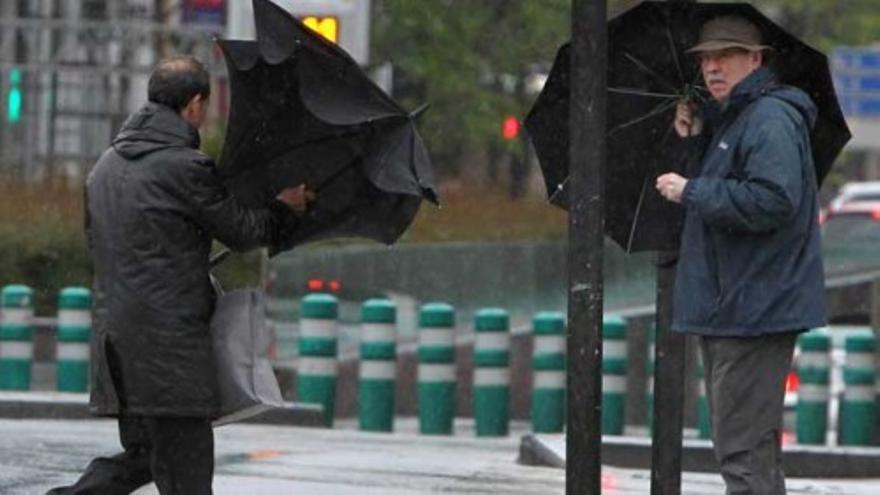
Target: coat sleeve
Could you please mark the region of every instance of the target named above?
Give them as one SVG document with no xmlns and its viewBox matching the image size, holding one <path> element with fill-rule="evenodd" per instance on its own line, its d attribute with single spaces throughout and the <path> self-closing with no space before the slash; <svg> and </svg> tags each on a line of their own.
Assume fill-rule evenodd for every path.
<svg viewBox="0 0 880 495">
<path fill-rule="evenodd" d="M 274 200 L 264 208 L 254 208 L 243 205 L 231 194 L 214 171 L 213 161 L 207 159 L 198 160 L 186 167 L 185 188 L 184 192 L 193 210 L 196 223 L 212 237 L 235 251 L 244 251 L 263 246 L 272 247 L 285 244 L 288 237 L 292 235 L 300 225 L 298 217 L 282 202 Z"/>
<path fill-rule="evenodd" d="M 699 217 L 709 226 L 743 232 L 756 233 L 772 231 L 785 224 L 795 215 L 803 194 L 803 153 L 799 145 L 800 137 L 793 119 L 783 114 L 752 120 L 743 138 L 741 159 L 744 163 L 741 174 L 736 177 L 715 178 L 711 177 L 699 177 L 688 180 L 683 195 L 683 203 L 686 208 L 696 211 Z"/>
</svg>

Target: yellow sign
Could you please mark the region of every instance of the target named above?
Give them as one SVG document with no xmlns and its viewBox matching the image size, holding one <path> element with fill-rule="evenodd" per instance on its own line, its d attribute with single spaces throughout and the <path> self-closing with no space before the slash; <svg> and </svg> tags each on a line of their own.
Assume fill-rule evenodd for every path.
<svg viewBox="0 0 880 495">
<path fill-rule="evenodd" d="M 314 16 L 302 17 L 302 23 L 328 40 L 334 43 L 338 43 L 339 23 L 337 17 L 329 16 L 322 17 Z"/>
</svg>

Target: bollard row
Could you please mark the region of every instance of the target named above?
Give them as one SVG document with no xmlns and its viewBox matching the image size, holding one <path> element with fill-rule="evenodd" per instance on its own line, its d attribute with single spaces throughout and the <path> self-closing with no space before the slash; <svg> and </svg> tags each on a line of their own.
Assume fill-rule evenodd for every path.
<svg viewBox="0 0 880 495">
<path fill-rule="evenodd" d="M 34 298 L 32 289 L 24 285 L 15 284 L 5 286 L 0 293 L 0 386 L 0 390 L 31 390 L 34 355 Z M 92 324 L 91 318 L 92 296 L 88 289 L 80 287 L 66 287 L 59 292 L 56 334 L 56 386 L 59 391 L 84 392 L 88 391 L 89 375 L 89 342 Z"/>
</svg>

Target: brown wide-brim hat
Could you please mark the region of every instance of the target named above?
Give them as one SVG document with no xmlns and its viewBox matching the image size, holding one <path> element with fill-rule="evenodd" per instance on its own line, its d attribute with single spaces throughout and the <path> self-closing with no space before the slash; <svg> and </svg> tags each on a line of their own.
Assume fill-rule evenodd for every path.
<svg viewBox="0 0 880 495">
<path fill-rule="evenodd" d="M 758 27 L 750 22 L 738 16 L 722 16 L 707 21 L 702 27 L 698 44 L 686 51 L 690 53 L 716 51 L 731 48 L 738 48 L 753 52 L 773 49 L 772 47 L 762 44 L 762 36 Z"/>
</svg>

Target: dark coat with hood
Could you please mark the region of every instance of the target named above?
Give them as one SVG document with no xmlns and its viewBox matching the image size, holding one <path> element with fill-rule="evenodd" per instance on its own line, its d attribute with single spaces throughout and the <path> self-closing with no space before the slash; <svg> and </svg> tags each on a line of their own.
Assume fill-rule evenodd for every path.
<svg viewBox="0 0 880 495">
<path fill-rule="evenodd" d="M 711 106 L 704 109 L 705 130 L 693 143 L 699 160 L 682 194 L 685 217 L 676 279 L 673 330 L 712 336 L 753 336 L 810 329 L 825 324 L 825 295 L 818 220 L 817 183 L 811 152 L 809 134 L 816 117 L 816 108 L 808 96 L 798 89 L 779 85 L 770 70 L 761 67 L 735 86 L 725 107 Z"/>
<path fill-rule="evenodd" d="M 209 327 L 215 297 L 209 279 L 209 255 L 213 238 L 238 251 L 282 242 L 282 236 L 296 227 L 296 215 L 279 201 L 265 209 L 246 209 L 230 196 L 215 173 L 213 160 L 199 151 L 199 133 L 170 108 L 150 103 L 131 116 L 90 173 L 86 185 L 86 232 L 95 270 L 96 320 L 92 340 L 92 388 L 90 406 L 93 413 L 101 415 L 121 414 L 210 418 L 217 415 L 218 405 L 215 366 Z"/>
</svg>

